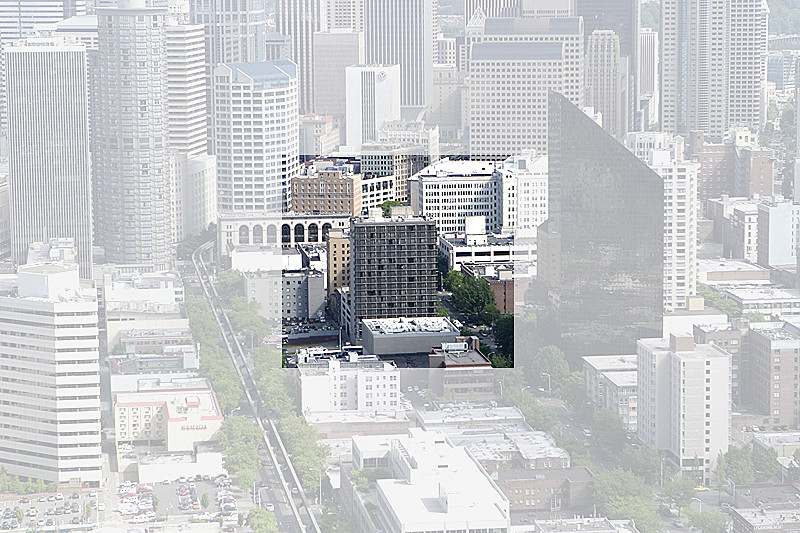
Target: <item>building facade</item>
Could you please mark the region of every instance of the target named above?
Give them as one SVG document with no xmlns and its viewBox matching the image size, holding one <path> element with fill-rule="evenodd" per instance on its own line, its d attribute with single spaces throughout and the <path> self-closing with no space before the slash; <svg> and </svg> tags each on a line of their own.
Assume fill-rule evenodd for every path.
<svg viewBox="0 0 800 533">
<path fill-rule="evenodd" d="M 84 45 L 60 38 L 46 39 L 31 39 L 5 45 L 4 52 L 8 122 L 10 223 L 12 259 L 16 264 L 25 264 L 29 243 L 45 241 L 52 237 L 75 239 L 82 276 L 90 278 L 92 265 L 92 182 L 89 146 L 89 111 L 86 49 Z"/>
<path fill-rule="evenodd" d="M 6 407 L 0 415 L 0 465 L 10 474 L 66 484 L 74 482 L 99 487 L 103 479 L 101 448 L 98 305 L 94 286 L 80 283 L 78 264 L 39 264 L 19 266 L 17 282 L 4 287 L 0 317 L 0 337 L 6 347 L 0 355 L 4 367 L 3 378 L 4 386 L 0 399 Z M 44 345 L 41 338 L 52 339 Z"/>
<path fill-rule="evenodd" d="M 230 212 L 263 212 L 280 213 L 288 208 L 290 200 L 290 182 L 299 172 L 299 120 L 297 75 L 295 63 L 284 60 L 268 62 L 223 64 L 215 70 L 215 145 L 217 160 L 218 192 L 218 210 Z M 250 154 L 244 154 L 238 147 L 243 141 L 251 146 Z M 250 124 L 254 120 L 263 126 L 255 129 Z"/>
</svg>

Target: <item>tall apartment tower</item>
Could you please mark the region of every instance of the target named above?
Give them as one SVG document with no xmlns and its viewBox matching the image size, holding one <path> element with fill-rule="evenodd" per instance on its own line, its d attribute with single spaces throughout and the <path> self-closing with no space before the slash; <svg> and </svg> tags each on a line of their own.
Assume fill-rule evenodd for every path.
<svg viewBox="0 0 800 533">
<path fill-rule="evenodd" d="M 466 37 L 469 78 L 468 86 L 469 150 L 472 157 L 504 160 L 508 157 L 533 148 L 540 154 L 547 153 L 547 100 L 549 91 L 555 91 L 565 95 L 574 105 L 583 106 L 585 96 L 584 47 L 583 24 L 579 17 L 561 18 L 490 18 L 471 26 Z"/>
<path fill-rule="evenodd" d="M 413 119 L 433 101 L 434 14 L 434 0 L 365 0 L 365 22 L 366 60 L 368 64 L 401 65 L 401 105 Z"/>
<path fill-rule="evenodd" d="M 380 209 L 371 209 L 369 217 L 352 219 L 350 229 L 350 294 L 352 314 L 354 323 L 350 330 L 357 333 L 359 320 L 375 318 L 416 317 L 435 316 L 437 303 L 436 281 L 437 234 L 435 222 L 418 217 L 410 216 L 410 208 L 393 209 L 392 218 L 384 218 Z"/>
<path fill-rule="evenodd" d="M 793 200 L 800 201 L 800 105 L 795 105 L 796 137 L 796 153 L 794 167 Z M 797 57 L 795 67 L 795 80 L 800 80 L 800 58 Z M 800 102 L 800 83 L 795 83 L 795 102 Z"/>
<path fill-rule="evenodd" d="M 664 0 L 662 4 L 661 101 L 662 131 L 685 135 L 691 130 L 698 130 L 719 139 L 731 127 L 747 127 L 756 132 L 760 128 L 765 111 L 766 58 L 767 46 L 767 9 L 765 0 Z"/>
<path fill-rule="evenodd" d="M 320 0 L 320 30 L 327 31 L 341 29 L 345 29 L 360 32 L 364 30 L 364 8 L 365 0 Z"/>
<path fill-rule="evenodd" d="M 25 264 L 29 243 L 44 242 L 54 237 L 75 238 L 81 274 L 89 280 L 92 268 L 92 182 L 89 146 L 89 131 L 87 57 L 85 46 L 62 38 L 30 38 L 10 43 L 4 49 L 8 103 L 8 122 L 10 202 L 12 257 L 15 264 Z"/>
<path fill-rule="evenodd" d="M 318 83 L 313 86 L 314 112 L 320 115 L 327 115 L 344 116 L 346 109 L 346 91 L 341 90 L 345 85 L 345 72 L 347 67 L 355 65 L 363 65 L 365 61 L 365 45 L 363 32 L 346 29 L 335 29 L 317 32 L 313 36 L 314 53 L 313 58 L 314 64 L 313 68 L 315 79 L 324 80 L 324 83 Z"/>
<path fill-rule="evenodd" d="M 214 75 L 217 171 L 218 187 L 218 210 L 228 212 L 265 212 L 280 213 L 288 208 L 291 179 L 299 173 L 299 125 L 297 69 L 293 62 L 286 60 L 246 63 L 235 63 L 218 66 Z M 249 148 L 246 154 L 240 149 L 243 144 Z"/>
<path fill-rule="evenodd" d="M 558 332 L 567 357 L 577 362 L 586 353 L 601 354 L 630 353 L 637 339 L 661 334 L 663 308 L 663 290 L 664 180 L 561 94 L 551 92 L 549 100 L 549 165 L 548 220 L 538 228 L 538 275 L 548 292 L 552 314 L 557 323 L 552 326 Z"/>
<path fill-rule="evenodd" d="M 98 9 L 99 52 L 94 92 L 104 97 L 93 100 L 92 116 L 97 117 L 92 126 L 92 157 L 95 234 L 96 245 L 104 247 L 107 261 L 117 263 L 150 264 L 161 270 L 172 264 L 172 204 L 171 196 L 173 173 L 169 142 L 166 41 L 166 9 L 144 8 L 144 0 L 120 0 L 119 9 Z"/>
<path fill-rule="evenodd" d="M 0 340 L 6 348 L 0 354 L 5 382 L 0 398 L 4 408 L 0 414 L 0 465 L 7 473 L 61 483 L 71 482 L 99 487 L 103 479 L 101 449 L 98 307 L 95 288 L 80 283 L 77 264 L 39 264 L 19 266 L 17 283 L 5 283 L 0 292 Z M 20 324 L 25 324 L 25 336 L 20 335 Z"/>
<path fill-rule="evenodd" d="M 611 30 L 596 30 L 587 38 L 586 65 L 586 105 L 595 109 L 593 111 L 602 113 L 602 124 L 605 130 L 618 139 L 622 139 L 627 130 L 628 121 L 627 112 L 628 108 L 627 77 L 621 66 L 619 36 Z"/>
<path fill-rule="evenodd" d="M 637 430 L 639 439 L 652 449 L 665 451 L 669 459 L 682 470 L 699 474 L 705 486 L 711 482 L 718 455 L 728 450 L 731 419 L 731 354 L 714 344 L 695 344 L 693 336 L 673 336 L 668 339 L 644 338 L 637 342 L 638 398 L 638 419 Z"/>
<path fill-rule="evenodd" d="M 319 0 L 277 0 L 276 9 L 276 26 L 277 32 L 290 37 L 290 59 L 297 65 L 298 79 L 299 109 L 302 114 L 313 112 L 314 94 L 314 70 L 313 43 L 314 33 L 319 30 Z"/>
<path fill-rule="evenodd" d="M 168 135 L 170 148 L 174 151 L 176 157 L 171 191 L 173 241 L 178 242 L 205 229 L 216 216 L 216 157 L 208 154 L 208 130 L 205 69 L 206 63 L 204 25 L 178 24 L 171 16 L 166 30 L 167 106 L 169 126 Z"/>
<path fill-rule="evenodd" d="M 698 200 L 699 164 L 684 157 L 684 141 L 682 137 L 660 132 L 633 132 L 626 135 L 625 146 L 664 179 L 664 303 L 665 311 L 669 312 L 687 307 L 687 297 L 696 295 L 697 283 L 695 272 L 697 258 L 697 226 L 700 209 Z"/>
<path fill-rule="evenodd" d="M 385 122 L 399 120 L 401 116 L 401 67 L 397 65 L 354 65 L 346 68 L 346 81 L 345 85 L 346 101 L 346 143 L 356 151 L 361 150 L 362 144 L 368 141 L 377 141 L 379 129 Z"/>
</svg>

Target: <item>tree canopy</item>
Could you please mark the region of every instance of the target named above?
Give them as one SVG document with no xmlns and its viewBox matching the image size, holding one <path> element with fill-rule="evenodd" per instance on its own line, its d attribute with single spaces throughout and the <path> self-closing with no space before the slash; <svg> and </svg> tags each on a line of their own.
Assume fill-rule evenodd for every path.
<svg viewBox="0 0 800 533">
<path fill-rule="evenodd" d="M 661 522 L 654 509 L 651 501 L 652 491 L 641 477 L 622 469 L 615 470 L 598 473 L 594 480 L 594 493 L 598 512 L 612 519 L 633 519 L 639 531 L 643 533 L 655 533 L 661 528 Z"/>
</svg>

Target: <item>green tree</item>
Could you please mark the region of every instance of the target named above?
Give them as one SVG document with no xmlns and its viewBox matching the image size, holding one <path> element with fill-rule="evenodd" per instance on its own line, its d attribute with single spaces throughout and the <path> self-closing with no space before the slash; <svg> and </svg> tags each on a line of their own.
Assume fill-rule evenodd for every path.
<svg viewBox="0 0 800 533">
<path fill-rule="evenodd" d="M 567 378 L 563 380 L 558 389 L 558 396 L 574 409 L 581 407 L 587 401 L 584 386 L 582 373 L 577 371 L 571 373 Z"/>
<path fill-rule="evenodd" d="M 760 322 L 766 322 L 767 320 L 763 314 L 759 312 L 749 312 L 742 314 L 742 318 L 749 320 L 751 323 Z"/>
<path fill-rule="evenodd" d="M 398 207 L 407 205 L 401 201 L 391 200 L 383 203 L 379 206 L 383 211 L 383 215 L 386 217 L 390 216 L 392 207 Z"/>
<path fill-rule="evenodd" d="M 687 515 L 689 518 L 689 523 L 691 527 L 698 530 L 703 533 L 726 533 L 727 524 L 724 516 L 717 513 L 687 511 Z"/>
<path fill-rule="evenodd" d="M 662 495 L 670 501 L 673 506 L 681 510 L 690 505 L 695 493 L 694 489 L 695 483 L 692 479 L 686 478 L 679 478 L 664 484 Z"/>
<path fill-rule="evenodd" d="M 203 493 L 201 497 L 200 502 L 201 506 L 204 510 L 207 509 L 210 503 L 210 498 L 208 494 L 209 493 Z"/>
<path fill-rule="evenodd" d="M 777 460 L 777 452 L 773 447 L 766 450 L 760 446 L 753 444 L 751 448 L 753 470 L 757 482 L 764 482 L 779 474 L 780 470 L 780 465 Z"/>
<path fill-rule="evenodd" d="M 525 367 L 529 382 L 545 388 L 549 387 L 553 390 L 557 390 L 560 386 L 571 374 L 570 369 L 563 352 L 557 346 L 549 345 L 539 349 L 533 357 L 530 365 Z"/>
<path fill-rule="evenodd" d="M 800 480 L 800 447 L 794 451 L 792 456 L 793 462 L 789 468 L 789 472 L 790 482 L 795 482 Z"/>
<path fill-rule="evenodd" d="M 714 472 L 714 481 L 715 487 L 720 493 L 727 488 L 727 481 L 726 481 L 728 477 L 726 469 L 724 453 L 723 455 L 721 451 L 718 455 L 716 465 Z"/>
<path fill-rule="evenodd" d="M 726 470 L 729 478 L 738 485 L 747 485 L 755 482 L 755 474 L 750 446 L 730 446 L 728 451 L 724 455 Z"/>
<path fill-rule="evenodd" d="M 778 108 L 777 103 L 774 99 L 770 99 L 766 112 L 766 120 L 769 122 L 773 122 L 778 118 L 779 112 Z"/>
<path fill-rule="evenodd" d="M 90 520 L 93 512 L 93 510 L 92 506 L 87 503 L 85 506 L 85 517 L 84 521 L 87 522 Z M 155 494 L 154 496 L 154 510 L 155 508 Z"/>
<path fill-rule="evenodd" d="M 326 504 L 323 511 L 323 515 L 320 523 L 321 529 L 327 533 L 349 533 L 354 530 L 352 525 L 338 507 L 334 504 Z"/>
<path fill-rule="evenodd" d="M 795 127 L 794 108 L 793 104 L 787 104 L 782 111 L 779 126 L 781 130 L 784 134 L 791 135 Z"/>
<path fill-rule="evenodd" d="M 17 509 L 16 515 L 17 521 L 17 522 L 22 523 L 24 519 L 25 515 L 24 511 L 21 509 Z"/>
<path fill-rule="evenodd" d="M 159 500 L 158 496 L 154 493 L 152 495 L 152 499 L 153 511 L 156 512 L 158 511 L 159 501 Z"/>
<path fill-rule="evenodd" d="M 494 296 L 488 282 L 482 278 L 474 278 L 470 276 L 464 276 L 462 273 L 462 281 L 453 287 L 453 303 L 459 310 L 467 314 L 473 315 L 484 320 L 493 318 L 485 316 L 487 313 L 494 314 L 492 311 L 497 312 L 494 303 Z"/>
<path fill-rule="evenodd" d="M 597 474 L 594 480 L 594 493 L 598 511 L 611 519 L 633 519 L 639 531 L 643 533 L 654 533 L 660 530 L 661 522 L 654 510 L 651 502 L 652 492 L 641 477 L 622 469 L 602 472 Z"/>
<path fill-rule="evenodd" d="M 494 325 L 495 331 L 495 335 L 494 336 L 498 349 L 502 355 L 513 358 L 514 352 L 514 336 L 515 326 L 514 321 L 515 319 L 513 314 L 504 314 L 497 318 Z"/>
<path fill-rule="evenodd" d="M 592 434 L 597 444 L 609 450 L 613 450 L 617 451 L 623 448 L 626 442 L 627 432 L 623 422 L 617 413 L 607 409 L 601 409 L 595 412 L 592 423 Z"/>
<path fill-rule="evenodd" d="M 723 294 L 707 285 L 698 282 L 697 287 L 697 291 L 699 295 L 704 297 L 706 301 L 709 305 L 718 309 L 729 316 L 731 318 L 737 318 L 741 316 L 742 312 L 741 308 L 733 300 L 728 298 Z"/>
<path fill-rule="evenodd" d="M 264 509 L 258 508 L 254 508 L 248 512 L 245 523 L 256 533 L 277 533 L 278 530 L 274 514 Z"/>
</svg>

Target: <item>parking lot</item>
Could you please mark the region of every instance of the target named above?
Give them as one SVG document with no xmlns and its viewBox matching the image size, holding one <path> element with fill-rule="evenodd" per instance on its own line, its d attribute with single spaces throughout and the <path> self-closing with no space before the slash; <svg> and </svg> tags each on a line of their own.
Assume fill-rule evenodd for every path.
<svg viewBox="0 0 800 533">
<path fill-rule="evenodd" d="M 0 504 L 0 511 L 3 515 L 0 519 L 0 530 L 7 531 L 18 529 L 26 529 L 31 525 L 35 523 L 38 529 L 53 530 L 71 525 L 75 526 L 85 523 L 93 523 L 104 518 L 105 510 L 99 512 L 97 494 L 94 490 L 90 492 L 68 491 L 63 493 L 53 493 L 42 495 L 33 495 L 5 501 Z M 91 506 L 91 511 L 86 513 L 87 504 Z M 105 507 L 101 502 L 100 507 Z"/>
<path fill-rule="evenodd" d="M 122 497 L 125 493 L 132 494 L 131 489 L 118 493 L 119 509 L 125 512 L 123 518 L 134 523 L 154 520 L 162 520 L 168 517 L 182 516 L 198 519 L 216 519 L 221 515 L 235 521 L 239 512 L 246 514 L 253 505 L 249 494 L 230 484 L 217 483 L 206 475 L 191 479 L 181 478 L 148 485 L 139 484 L 133 493 L 138 493 L 136 499 Z M 142 495 L 151 498 L 153 504 L 152 515 L 147 505 L 137 510 L 133 505 L 138 506 Z M 207 507 L 203 507 L 204 495 L 207 495 Z"/>
</svg>

